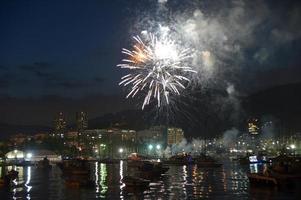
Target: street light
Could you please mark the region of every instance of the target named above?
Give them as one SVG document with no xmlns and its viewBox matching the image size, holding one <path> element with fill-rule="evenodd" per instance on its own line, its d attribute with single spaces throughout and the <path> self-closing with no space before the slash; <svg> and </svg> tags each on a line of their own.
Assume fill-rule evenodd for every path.
<svg viewBox="0 0 301 200">
<path fill-rule="evenodd" d="M 119 150 L 118 150 L 120 154 L 120 158 L 124 157 L 122 156 L 124 151 L 124 149 L 123 148 L 119 148 Z"/>
<path fill-rule="evenodd" d="M 152 150 L 153 149 L 153 145 L 151 144 L 148 146 L 149 150 Z"/>
<path fill-rule="evenodd" d="M 297 147 L 293 144 L 290 145 L 291 149 L 295 149 Z"/>
<path fill-rule="evenodd" d="M 156 147 L 157 150 L 160 150 L 161 149 L 161 145 L 159 144 L 157 144 Z"/>
<path fill-rule="evenodd" d="M 32 153 L 27 153 L 26 156 L 26 158 L 30 159 L 31 157 L 32 159 Z"/>
</svg>

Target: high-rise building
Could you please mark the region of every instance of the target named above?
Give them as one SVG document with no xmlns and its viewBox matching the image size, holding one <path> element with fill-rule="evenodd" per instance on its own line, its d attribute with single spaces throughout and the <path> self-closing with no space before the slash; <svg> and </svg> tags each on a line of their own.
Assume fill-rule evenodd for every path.
<svg viewBox="0 0 301 200">
<path fill-rule="evenodd" d="M 258 135 L 260 130 L 259 127 L 259 120 L 255 118 L 252 118 L 248 120 L 248 132 L 252 135 Z"/>
<path fill-rule="evenodd" d="M 80 111 L 82 112 L 77 112 L 76 115 L 76 126 L 78 131 L 82 131 L 88 128 L 88 119 L 87 112 L 86 112 Z"/>
<path fill-rule="evenodd" d="M 64 116 L 62 112 L 59 112 L 55 118 L 54 121 L 54 136 L 64 137 L 64 134 L 66 130 L 66 121 Z"/>
<path fill-rule="evenodd" d="M 169 127 L 167 130 L 167 145 L 177 144 L 181 142 L 184 138 L 184 132 L 181 128 Z"/>
</svg>

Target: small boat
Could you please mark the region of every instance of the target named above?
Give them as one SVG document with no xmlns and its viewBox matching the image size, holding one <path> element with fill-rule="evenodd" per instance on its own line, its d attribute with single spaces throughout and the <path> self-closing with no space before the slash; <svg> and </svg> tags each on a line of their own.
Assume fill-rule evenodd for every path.
<svg viewBox="0 0 301 200">
<path fill-rule="evenodd" d="M 37 167 L 37 168 L 42 169 L 48 170 L 53 168 L 51 167 L 53 166 L 51 166 L 49 161 L 47 157 L 46 156 L 43 160 L 39 161 L 38 160 Z"/>
<path fill-rule="evenodd" d="M 64 178 L 66 186 L 71 187 L 85 187 L 94 186 L 95 184 L 90 175 L 89 163 L 85 160 L 78 159 L 76 160 L 69 160 L 58 164 L 62 171 L 62 177 Z"/>
<path fill-rule="evenodd" d="M 130 167 L 141 167 L 144 163 L 145 161 L 149 160 L 149 157 L 141 155 L 137 153 L 133 153 L 129 155 L 127 161 L 127 166 Z"/>
<path fill-rule="evenodd" d="M 90 177 L 89 161 L 81 159 L 76 159 L 78 160 L 69 160 L 58 164 L 62 171 L 62 177 L 64 178 L 66 186 L 69 187 L 91 187 L 95 186 L 95 181 Z"/>
<path fill-rule="evenodd" d="M 251 184 L 260 184 L 258 183 L 269 185 L 278 185 L 279 183 L 279 181 L 275 177 L 268 175 L 252 173 L 248 173 L 247 176 Z"/>
<path fill-rule="evenodd" d="M 195 164 L 195 163 L 191 155 L 184 153 L 183 154 L 179 154 L 171 157 L 167 160 L 163 162 L 166 164 L 177 165 L 186 165 Z"/>
<path fill-rule="evenodd" d="M 141 166 L 138 167 L 138 171 L 139 171 L 141 177 L 145 178 L 150 179 L 161 176 L 162 174 L 166 173 L 169 169 L 169 167 L 164 166 L 161 162 L 143 161 Z"/>
<path fill-rule="evenodd" d="M 150 182 L 149 180 L 141 178 L 130 176 L 125 176 L 122 180 L 122 181 L 125 185 L 127 187 L 148 187 Z"/>
<path fill-rule="evenodd" d="M 213 158 L 209 156 L 202 154 L 200 155 L 199 156 L 195 158 L 195 162 L 198 166 L 199 167 L 212 168 L 221 167 L 222 165 L 223 164 L 219 163 Z"/>
<path fill-rule="evenodd" d="M 6 186 L 10 186 L 12 181 L 18 178 L 18 173 L 19 175 L 18 171 L 12 170 L 8 172 L 4 177 L 0 179 L 0 187 Z"/>
<path fill-rule="evenodd" d="M 63 163 L 58 163 L 59 168 L 62 170 L 64 176 L 65 175 L 89 175 L 90 173 L 89 165 L 88 161 L 79 159 L 75 160 L 70 160 L 62 162 Z"/>
<path fill-rule="evenodd" d="M 274 170 L 272 169 L 274 168 L 267 168 L 262 172 L 264 173 L 248 173 L 247 175 L 251 183 L 260 183 L 276 185 L 291 185 L 296 183 L 300 181 L 301 179 L 301 174 L 293 173 L 282 172 L 280 173 Z"/>
<path fill-rule="evenodd" d="M 111 159 L 108 158 L 104 159 L 100 159 L 99 161 L 100 163 L 111 164 L 119 164 L 120 162 L 120 160 L 118 159 Z"/>
</svg>

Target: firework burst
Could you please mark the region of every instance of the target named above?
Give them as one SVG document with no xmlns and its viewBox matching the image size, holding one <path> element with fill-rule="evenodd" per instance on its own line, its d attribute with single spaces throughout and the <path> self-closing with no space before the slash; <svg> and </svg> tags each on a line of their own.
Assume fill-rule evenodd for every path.
<svg viewBox="0 0 301 200">
<path fill-rule="evenodd" d="M 118 64 L 117 66 L 122 68 L 129 69 L 130 73 L 122 77 L 119 85 L 122 85 L 126 87 L 130 87 L 130 91 L 125 98 L 134 97 L 138 94 L 142 93 L 145 95 L 143 100 L 142 109 L 151 102 L 152 98 L 156 99 L 158 107 L 165 101 L 168 105 L 170 95 L 179 95 L 182 90 L 186 88 L 187 83 L 190 81 L 189 74 L 197 72 L 191 68 L 188 63 L 192 51 L 188 48 L 181 48 L 181 46 L 176 44 L 176 42 L 166 35 L 168 34 L 161 34 L 159 38 L 155 35 L 144 31 L 142 35 L 144 37 L 134 36 L 133 38 L 135 42 L 131 50 L 123 48 L 122 53 L 127 57 L 122 60 L 123 64 Z"/>
</svg>

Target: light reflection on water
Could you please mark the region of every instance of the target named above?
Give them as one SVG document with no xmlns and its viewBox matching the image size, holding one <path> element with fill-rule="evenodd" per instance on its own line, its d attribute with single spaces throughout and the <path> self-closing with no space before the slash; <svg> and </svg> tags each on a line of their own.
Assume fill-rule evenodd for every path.
<svg viewBox="0 0 301 200">
<path fill-rule="evenodd" d="M 253 165 L 242 167 L 238 164 L 230 162 L 224 163 L 223 167 L 213 169 L 199 168 L 195 165 L 183 166 L 171 166 L 168 172 L 159 178 L 152 180 L 149 188 L 144 191 L 127 191 L 122 180 L 124 176 L 130 174 L 125 161 L 122 161 L 118 164 L 91 163 L 95 182 L 95 186 L 91 188 L 70 188 L 66 187 L 62 178 L 60 169 L 54 166 L 52 170 L 48 171 L 42 170 L 35 167 L 7 167 L 8 170 L 15 169 L 20 173 L 12 188 L 0 188 L 0 195 L 1 199 L 70 199 L 74 200 L 81 199 L 199 199 L 204 198 L 225 199 L 238 198 L 242 199 L 259 198 L 265 197 L 269 199 L 277 197 L 282 199 L 291 197 L 294 199 L 300 190 L 286 191 L 281 191 L 273 189 L 250 188 L 246 173 L 247 171 L 256 172 L 260 172 L 265 165 Z"/>
</svg>

